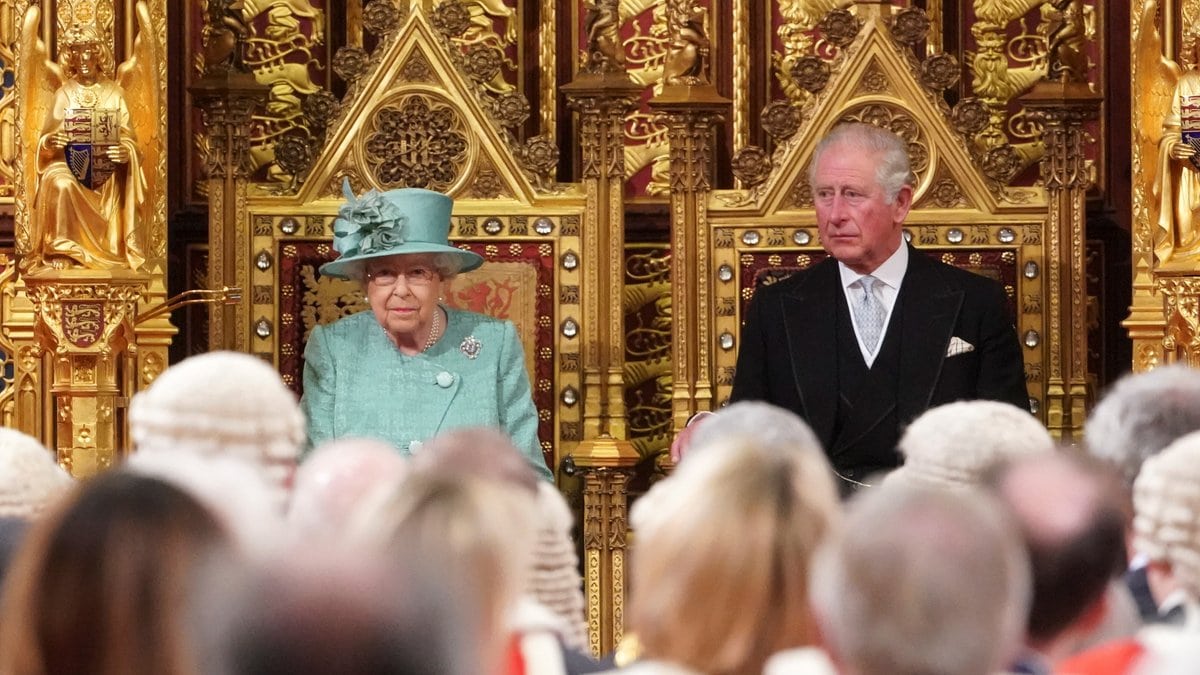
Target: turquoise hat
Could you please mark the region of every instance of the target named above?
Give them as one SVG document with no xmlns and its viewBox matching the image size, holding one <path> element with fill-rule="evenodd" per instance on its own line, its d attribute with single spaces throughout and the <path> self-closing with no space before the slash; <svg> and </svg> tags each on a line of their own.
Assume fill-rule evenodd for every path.
<svg viewBox="0 0 1200 675">
<path fill-rule="evenodd" d="M 420 188 L 402 188 L 381 192 L 372 189 L 358 198 L 354 194 L 347 179 L 342 185 L 346 202 L 340 209 L 334 224 L 333 247 L 341 256 L 321 266 L 321 275 L 350 279 L 359 265 L 369 259 L 402 254 L 452 254 L 460 259 L 459 271 L 465 272 L 478 268 L 484 261 L 480 255 L 450 245 L 448 238 L 453 200 L 444 194 Z"/>
</svg>

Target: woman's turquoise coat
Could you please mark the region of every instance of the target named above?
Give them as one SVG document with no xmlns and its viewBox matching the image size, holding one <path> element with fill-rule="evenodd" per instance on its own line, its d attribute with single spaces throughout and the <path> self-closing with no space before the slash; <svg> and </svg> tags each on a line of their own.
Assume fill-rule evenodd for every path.
<svg viewBox="0 0 1200 675">
<path fill-rule="evenodd" d="M 506 432 L 543 478 L 553 479 L 544 461 L 537 433 L 538 421 L 521 345 L 513 323 L 447 307 L 447 326 L 444 334 L 428 351 L 412 356 L 401 354 L 369 310 L 314 328 L 305 347 L 304 390 L 301 405 L 307 417 L 310 448 L 330 439 L 346 437 L 378 438 L 394 445 L 405 454 L 418 453 L 421 443 L 444 431 L 461 427 L 490 426 Z"/>
</svg>

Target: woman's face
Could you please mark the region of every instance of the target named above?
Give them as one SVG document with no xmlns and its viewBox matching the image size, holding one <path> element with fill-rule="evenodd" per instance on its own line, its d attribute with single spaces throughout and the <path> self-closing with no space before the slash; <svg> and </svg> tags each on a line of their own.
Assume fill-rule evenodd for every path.
<svg viewBox="0 0 1200 675">
<path fill-rule="evenodd" d="M 428 334 L 441 292 L 442 278 L 434 265 L 434 256 L 430 254 L 400 254 L 366 261 L 364 280 L 368 302 L 377 321 L 398 344 L 421 347 Z"/>
</svg>

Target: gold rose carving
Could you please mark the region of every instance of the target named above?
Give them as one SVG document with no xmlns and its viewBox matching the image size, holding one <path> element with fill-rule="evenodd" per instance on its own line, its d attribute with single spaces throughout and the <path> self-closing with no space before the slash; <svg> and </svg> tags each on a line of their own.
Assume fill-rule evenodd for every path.
<svg viewBox="0 0 1200 675">
<path fill-rule="evenodd" d="M 777 31 L 783 46 L 783 53 L 772 53 L 772 62 L 775 73 L 783 91 L 790 101 L 799 104 L 807 100 L 810 94 L 793 79 L 797 61 L 806 56 L 811 55 L 815 42 L 812 31 L 828 12 L 850 5 L 852 0 L 779 0 L 778 9 L 782 21 Z"/>
<path fill-rule="evenodd" d="M 374 116 L 363 142 L 367 160 L 376 181 L 385 188 L 416 187 L 445 191 L 457 181 L 465 165 L 468 149 L 468 133 L 463 119 L 454 107 L 421 94 L 411 94 L 379 110 Z"/>
</svg>

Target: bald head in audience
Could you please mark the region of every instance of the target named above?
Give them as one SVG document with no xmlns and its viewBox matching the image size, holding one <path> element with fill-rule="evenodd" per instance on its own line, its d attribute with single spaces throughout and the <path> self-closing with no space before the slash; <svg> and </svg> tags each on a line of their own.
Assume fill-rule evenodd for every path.
<svg viewBox="0 0 1200 675">
<path fill-rule="evenodd" d="M 288 525 L 294 537 L 322 540 L 341 539 L 349 533 L 360 510 L 374 501 L 383 499 L 398 487 L 408 471 L 408 459 L 387 443 L 375 439 L 345 438 L 323 444 L 307 456 L 297 470 L 288 516 Z"/>
<path fill-rule="evenodd" d="M 951 491 L 887 485 L 862 493 L 850 503 L 842 529 L 832 537 L 814 561 L 810 594 L 823 641 L 840 672 L 855 675 L 987 675 L 1001 670 L 1019 647 L 1029 601 L 1029 569 L 1021 539 L 1001 506 L 993 498 L 974 489 Z"/>
<path fill-rule="evenodd" d="M 1033 595 L 1026 628 L 1026 646 L 1041 660 L 1052 663 L 1076 651 L 1107 616 L 1110 583 L 1125 569 L 1124 531 L 1126 518 L 1123 508 L 1120 479 L 1111 469 L 1090 458 L 1064 452 L 1017 459 L 998 468 L 988 482 L 1014 515 L 1028 549 L 1033 581 Z"/>
</svg>

